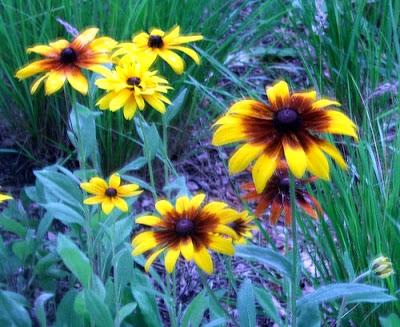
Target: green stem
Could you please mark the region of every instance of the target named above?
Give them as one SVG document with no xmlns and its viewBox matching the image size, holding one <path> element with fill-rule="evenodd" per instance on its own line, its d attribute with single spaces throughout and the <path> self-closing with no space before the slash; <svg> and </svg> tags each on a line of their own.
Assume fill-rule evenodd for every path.
<svg viewBox="0 0 400 327">
<path fill-rule="evenodd" d="M 204 288 L 205 288 L 208 294 L 213 300 L 220 310 L 224 312 L 225 316 L 230 319 L 230 320 L 235 326 L 240 327 L 240 325 L 235 321 L 237 320 L 232 319 L 229 313 L 221 304 L 213 291 L 209 286 L 207 282 L 207 278 L 205 274 L 199 269 L 198 268 L 198 273 L 199 275 Z"/>
<path fill-rule="evenodd" d="M 296 313 L 296 302 L 297 294 L 298 278 L 297 274 L 298 256 L 298 250 L 297 227 L 296 213 L 295 198 L 295 179 L 293 175 L 289 172 L 290 182 L 290 202 L 292 217 L 292 240 L 293 244 L 292 253 L 292 263 L 290 297 L 291 305 L 291 319 L 292 327 L 296 327 L 297 321 L 296 323 L 297 318 Z"/>
<path fill-rule="evenodd" d="M 118 276 L 117 269 L 117 265 L 114 261 L 116 257 L 115 248 L 115 229 L 116 223 L 115 219 L 112 219 L 112 232 L 111 236 L 112 250 L 112 260 L 114 268 L 113 272 L 114 278 L 114 284 L 115 304 L 115 314 L 116 318 L 114 326 L 118 327 L 119 325 L 119 293 L 117 277 Z"/>
<path fill-rule="evenodd" d="M 347 304 L 347 301 L 343 298 L 339 309 L 337 321 L 336 326 L 339 327 L 341 326 L 343 317 L 344 317 L 344 311 Z M 369 270 L 361 274 L 352 281 L 354 283 L 361 281 L 363 279 L 371 274 L 371 270 Z"/>
<path fill-rule="evenodd" d="M 168 157 L 168 132 L 167 127 L 168 129 L 167 122 L 164 114 L 162 117 L 162 125 L 163 145 L 163 149 L 165 157 L 164 160 L 163 164 L 164 170 L 164 185 L 167 185 L 169 180 L 169 176 Z"/>
</svg>

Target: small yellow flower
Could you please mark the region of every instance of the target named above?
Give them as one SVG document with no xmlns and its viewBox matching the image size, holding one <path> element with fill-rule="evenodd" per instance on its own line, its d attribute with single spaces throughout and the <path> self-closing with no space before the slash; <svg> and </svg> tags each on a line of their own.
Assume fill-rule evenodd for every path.
<svg viewBox="0 0 400 327">
<path fill-rule="evenodd" d="M 137 184 L 129 184 L 121 185 L 121 180 L 119 174 L 114 174 L 110 176 L 108 183 L 100 177 L 92 177 L 89 182 L 84 182 L 80 184 L 80 187 L 87 192 L 95 195 L 84 200 L 84 204 L 91 205 L 102 204 L 102 209 L 105 214 L 109 214 L 113 210 L 114 206 L 124 212 L 128 212 L 128 206 L 126 202 L 123 198 L 136 196 L 143 192 Z"/>
<path fill-rule="evenodd" d="M 153 249 L 153 253 L 149 256 L 145 264 L 145 270 L 148 271 L 152 263 L 161 253 L 165 251 L 165 268 L 169 274 L 173 271 L 180 253 L 186 261 L 194 261 L 197 266 L 208 274 L 213 273 L 213 263 L 212 258 L 208 250 L 212 250 L 227 255 L 234 255 L 234 249 L 231 238 L 237 237 L 235 231 L 227 225 L 238 219 L 238 212 L 230 208 L 223 202 L 210 202 L 202 206 L 206 194 L 199 194 L 190 199 L 186 196 L 178 197 L 175 207 L 168 200 L 161 200 L 156 203 L 155 207 L 159 214 L 143 216 L 136 219 L 136 223 L 154 227 L 154 230 L 142 232 L 133 238 L 132 243 L 133 250 L 132 255 L 136 256 Z"/>
<path fill-rule="evenodd" d="M 337 101 L 326 99 L 318 99 L 315 91 L 296 93 L 291 93 L 287 82 L 281 81 L 266 89 L 269 104 L 250 99 L 238 101 L 231 106 L 225 115 L 216 121 L 217 128 L 213 136 L 212 144 L 216 146 L 237 143 L 243 143 L 229 159 L 229 173 L 235 174 L 245 170 L 253 161 L 252 174 L 257 193 L 261 193 L 274 173 L 281 159 L 285 159 L 291 172 L 296 178 L 300 178 L 308 171 L 324 180 L 330 180 L 330 169 L 325 154 L 331 156 L 341 168 L 347 168 L 346 163 L 338 149 L 328 141 L 318 137 L 320 133 L 347 135 L 357 140 L 357 127 L 344 113 L 329 108 L 341 105 Z"/>
<path fill-rule="evenodd" d="M 251 239 L 253 236 L 252 232 L 253 230 L 257 230 L 257 226 L 251 223 L 253 221 L 254 217 L 250 216 L 248 212 L 246 211 L 242 211 L 236 220 L 232 221 L 229 225 L 236 233 L 237 237 L 233 239 L 234 244 L 245 244 L 247 243 L 247 239 Z"/>
<path fill-rule="evenodd" d="M 137 108 L 144 110 L 146 103 L 161 113 L 165 113 L 166 110 L 165 103 L 171 104 L 170 100 L 163 95 L 173 88 L 169 86 L 167 80 L 156 75 L 157 71 L 150 71 L 147 63 L 136 61 L 126 61 L 123 64 L 116 66 L 115 70 L 107 72 L 104 78 L 99 79 L 95 82 L 98 87 L 107 91 L 107 94 L 100 99 L 97 103 L 101 110 L 106 110 L 117 111 L 123 107 L 123 112 L 125 119 L 129 120 L 133 118 Z"/>
<path fill-rule="evenodd" d="M 2 203 L 6 201 L 14 199 L 13 198 L 13 197 L 9 195 L 0 193 L 0 203 Z"/>
<path fill-rule="evenodd" d="M 196 64 L 200 64 L 200 57 L 193 49 L 182 46 L 182 44 L 203 40 L 203 35 L 180 35 L 180 27 L 177 26 L 169 32 L 165 32 L 159 29 L 152 29 L 150 33 L 142 32 L 132 37 L 132 43 L 122 43 L 118 46 L 119 48 L 114 54 L 114 56 L 118 56 L 123 55 L 122 60 L 127 56 L 143 56 L 152 64 L 157 58 L 159 56 L 170 65 L 177 74 L 182 74 L 185 67 L 185 63 L 181 57 L 173 51 L 181 51 L 193 59 Z"/>
<path fill-rule="evenodd" d="M 76 37 L 72 42 L 62 39 L 52 42 L 48 45 L 38 45 L 27 49 L 27 53 L 37 53 L 45 58 L 31 63 L 16 72 L 16 77 L 21 80 L 28 78 L 39 73 L 45 72 L 45 74 L 37 79 L 31 86 L 31 93 L 34 94 L 42 82 L 45 81 L 45 91 L 46 95 L 50 95 L 61 89 L 67 79 L 71 86 L 79 92 L 85 95 L 88 91 L 88 82 L 86 78 L 82 73 L 82 69 L 87 69 L 99 73 L 104 73 L 106 69 L 102 64 L 112 62 L 110 52 L 118 43 L 109 37 L 95 38 L 99 30 L 98 28 L 89 28 Z"/>
<path fill-rule="evenodd" d="M 393 271 L 392 263 L 388 257 L 381 256 L 372 261 L 371 265 L 371 269 L 375 274 L 378 278 L 384 279 L 389 277 L 394 274 L 394 269 Z"/>
</svg>

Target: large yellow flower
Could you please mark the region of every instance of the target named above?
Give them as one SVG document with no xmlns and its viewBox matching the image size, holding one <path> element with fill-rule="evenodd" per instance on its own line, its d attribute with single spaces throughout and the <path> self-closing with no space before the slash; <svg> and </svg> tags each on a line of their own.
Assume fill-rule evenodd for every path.
<svg viewBox="0 0 400 327">
<path fill-rule="evenodd" d="M 182 74 L 185 67 L 185 63 L 181 57 L 173 51 L 181 51 L 193 59 L 196 64 L 200 64 L 200 57 L 193 49 L 182 46 L 182 44 L 202 40 L 204 36 L 200 35 L 180 35 L 180 27 L 177 26 L 169 32 L 165 32 L 159 29 L 152 29 L 150 33 L 142 32 L 133 36 L 132 43 L 122 43 L 118 46 L 119 48 L 114 54 L 114 56 L 118 56 L 123 55 L 122 60 L 127 57 L 132 56 L 143 56 L 147 59 L 151 65 L 157 58 L 159 56 L 170 65 L 177 74 Z"/>
<path fill-rule="evenodd" d="M 117 111 L 123 107 L 123 111 L 125 119 L 132 119 L 137 109 L 143 110 L 146 103 L 161 113 L 165 113 L 166 110 L 165 103 L 171 104 L 170 100 L 162 95 L 172 88 L 168 84 L 167 80 L 156 75 L 157 71 L 150 71 L 147 63 L 136 61 L 127 61 L 120 65 L 116 66 L 115 70 L 107 72 L 104 78 L 99 79 L 95 82 L 98 87 L 107 91 L 107 94 L 100 99 L 96 104 L 103 110 Z"/>
<path fill-rule="evenodd" d="M 96 28 L 89 28 L 76 37 L 72 42 L 62 39 L 48 44 L 50 45 L 38 45 L 27 49 L 27 53 L 36 53 L 44 57 L 44 59 L 31 63 L 16 72 L 16 78 L 23 80 L 36 74 L 45 72 L 45 74 L 37 79 L 31 86 L 31 93 L 34 94 L 42 82 L 45 81 L 45 91 L 46 95 L 50 95 L 61 89 L 67 80 L 73 88 L 83 94 L 87 94 L 88 88 L 88 81 L 82 73 L 81 69 L 87 69 L 99 73 L 104 73 L 106 69 L 102 64 L 107 63 L 111 63 L 110 51 L 116 46 L 117 42 L 108 37 L 94 38 L 99 30 Z"/>
<path fill-rule="evenodd" d="M 142 232 L 132 239 L 132 244 L 133 248 L 132 255 L 139 255 L 152 249 L 154 249 L 153 253 L 149 256 L 145 264 L 145 269 L 147 272 L 154 261 L 162 252 L 166 252 L 165 259 L 165 268 L 169 274 L 173 271 L 178 257 L 182 254 L 183 258 L 188 261 L 193 260 L 198 267 L 210 275 L 213 271 L 213 261 L 208 249 L 227 255 L 234 255 L 234 249 L 231 238 L 237 238 L 236 233 L 227 225 L 238 218 L 238 212 L 230 208 L 224 202 L 211 202 L 203 206 L 202 205 L 205 198 L 205 194 L 199 194 L 190 199 L 186 196 L 178 197 L 175 208 L 169 201 L 165 200 L 158 201 L 155 205 L 159 215 L 153 215 L 143 216 L 136 219 L 136 223 L 154 227 L 154 230 Z"/>
<path fill-rule="evenodd" d="M 336 101 L 325 99 L 317 100 L 315 91 L 291 94 L 287 82 L 281 81 L 266 89 L 269 104 L 253 100 L 243 100 L 233 104 L 225 115 L 216 121 L 215 125 L 218 127 L 214 134 L 212 143 L 217 146 L 238 142 L 244 143 L 231 157 L 229 161 L 229 170 L 232 174 L 241 172 L 256 159 L 252 173 L 257 192 L 261 193 L 270 178 L 273 174 L 281 158 L 285 158 L 291 171 L 297 178 L 301 178 L 307 170 L 319 177 L 326 180 L 330 179 L 329 165 L 324 152 L 331 156 L 341 168 L 345 168 L 346 164 L 342 156 L 336 147 L 327 141 L 318 137 L 317 133 L 326 133 L 348 135 L 357 139 L 357 127 L 346 115 L 339 111 L 325 109 L 330 107 L 341 105 Z"/>
<path fill-rule="evenodd" d="M 123 198 L 136 196 L 143 192 L 137 184 L 129 184 L 121 185 L 121 180 L 119 174 L 113 174 L 109 179 L 108 183 L 104 180 L 102 178 L 96 177 L 91 178 L 89 182 L 84 182 L 80 184 L 80 187 L 87 192 L 94 195 L 84 200 L 84 204 L 91 205 L 102 204 L 102 209 L 105 214 L 109 214 L 113 210 L 114 206 L 124 212 L 128 212 L 128 206 L 126 202 Z"/>
</svg>

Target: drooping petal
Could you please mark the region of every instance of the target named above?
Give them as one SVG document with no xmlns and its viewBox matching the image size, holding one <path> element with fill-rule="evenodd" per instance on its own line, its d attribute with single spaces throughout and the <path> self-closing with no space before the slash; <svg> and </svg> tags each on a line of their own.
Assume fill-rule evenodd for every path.
<svg viewBox="0 0 400 327">
<path fill-rule="evenodd" d="M 159 52 L 160 57 L 168 63 L 175 72 L 175 73 L 179 74 L 179 75 L 183 73 L 185 66 L 183 59 L 178 55 L 172 51 L 168 50 L 163 50 Z"/>
<path fill-rule="evenodd" d="M 84 75 L 83 75 L 79 69 L 74 69 L 72 70 L 67 70 L 67 77 L 68 81 L 74 89 L 81 93 L 81 94 L 86 95 L 88 91 L 88 82 Z"/>
<path fill-rule="evenodd" d="M 66 78 L 65 74 L 61 71 L 53 71 L 48 74 L 48 77 L 45 82 L 45 93 L 46 95 L 50 95 L 60 90 L 63 86 L 66 79 Z"/>
<path fill-rule="evenodd" d="M 135 196 L 141 193 L 142 193 L 142 191 L 137 184 L 124 184 L 126 185 L 122 185 L 117 188 L 118 196 L 123 197 L 128 197 Z"/>
<path fill-rule="evenodd" d="M 252 175 L 253 179 L 256 189 L 257 193 L 261 193 L 264 189 L 266 184 L 273 174 L 276 168 L 278 159 L 278 155 L 276 154 L 269 155 L 264 153 L 257 160 L 252 170 Z"/>
<path fill-rule="evenodd" d="M 333 158 L 338 165 L 343 169 L 347 169 L 347 165 L 342 155 L 338 149 L 335 146 L 329 142 L 324 140 L 320 140 L 318 143 L 319 147 L 326 153 Z"/>
<path fill-rule="evenodd" d="M 161 225 L 163 221 L 158 217 L 151 215 L 145 215 L 147 216 L 142 216 L 136 219 L 136 224 L 140 224 L 150 226 L 157 226 Z"/>
<path fill-rule="evenodd" d="M 312 141 L 311 140 L 307 146 L 307 150 L 306 154 L 307 156 L 307 167 L 310 172 L 315 175 L 323 179 L 328 181 L 330 179 L 329 166 L 328 162 L 325 156 L 317 144 Z"/>
<path fill-rule="evenodd" d="M 41 84 L 43 80 L 47 78 L 48 76 L 48 74 L 47 74 L 43 75 L 44 76 L 37 78 L 39 79 L 36 79 L 32 85 L 30 90 L 31 94 L 34 94 L 37 90 Z"/>
<path fill-rule="evenodd" d="M 158 245 L 157 241 L 154 236 L 155 235 L 148 234 L 147 237 L 143 237 L 141 242 L 140 243 L 136 243 L 134 248 L 132 252 L 132 255 L 135 256 L 139 255 L 157 246 Z M 147 233 L 145 232 L 138 235 L 138 236 L 142 234 Z"/>
<path fill-rule="evenodd" d="M 312 108 L 315 109 L 321 109 L 325 108 L 329 106 L 341 106 L 341 105 L 338 101 L 327 99 L 321 99 L 317 101 L 316 101 L 312 104 Z"/>
<path fill-rule="evenodd" d="M 34 61 L 36 62 L 31 63 L 20 69 L 16 72 L 16 77 L 21 80 L 25 79 L 36 74 L 44 71 L 48 69 L 49 65 L 49 60 L 43 59 L 45 60 Z"/>
<path fill-rule="evenodd" d="M 127 212 L 129 210 L 127 202 L 123 199 L 119 197 L 113 197 L 112 200 L 113 204 L 120 210 L 123 212 Z"/>
<path fill-rule="evenodd" d="M 95 195 L 97 196 L 90 197 L 84 200 L 84 204 L 91 205 L 99 204 L 100 203 L 104 201 L 105 197 L 102 195 Z"/>
<path fill-rule="evenodd" d="M 295 177 L 300 178 L 303 176 L 307 167 L 307 157 L 303 148 L 301 144 L 295 136 L 289 137 L 285 137 L 282 139 L 282 143 L 286 160 L 291 171 Z"/>
<path fill-rule="evenodd" d="M 347 116 L 341 112 L 332 110 L 329 110 L 325 112 L 326 114 L 329 118 L 329 123 L 325 131 L 326 132 L 334 134 L 338 134 L 351 136 L 355 139 L 358 140 L 357 129 L 356 125 Z"/>
<path fill-rule="evenodd" d="M 193 259 L 197 266 L 201 269 L 208 274 L 212 274 L 213 270 L 213 262 L 211 256 L 208 252 L 206 248 L 203 246 L 195 250 L 194 255 L 193 254 Z"/>
<path fill-rule="evenodd" d="M 180 245 L 180 250 L 184 258 L 188 261 L 192 260 L 193 259 L 194 249 L 193 243 L 191 238 L 187 238 L 186 240 L 181 240 Z"/>
<path fill-rule="evenodd" d="M 232 241 L 230 238 L 223 237 L 216 235 L 210 235 L 210 241 L 209 248 L 214 251 L 220 253 L 231 256 L 234 255 L 234 249 Z"/>
<path fill-rule="evenodd" d="M 187 47 L 179 46 L 173 46 L 169 48 L 172 49 L 180 51 L 184 53 L 189 56 L 189 57 L 193 59 L 193 60 L 198 66 L 200 63 L 200 58 L 196 51 Z"/>
<path fill-rule="evenodd" d="M 136 247 L 144 242 L 148 239 L 156 240 L 155 235 L 156 234 L 152 231 L 146 231 L 138 234 L 133 238 L 131 243 L 133 247 Z"/>
<path fill-rule="evenodd" d="M 152 107 L 158 111 L 163 114 L 166 112 L 166 108 L 164 103 L 156 97 L 151 95 L 143 95 L 144 98 L 147 103 Z"/>
<path fill-rule="evenodd" d="M 133 119 L 134 116 L 136 112 L 137 106 L 135 99 L 135 97 L 131 95 L 126 102 L 123 110 L 123 114 L 125 119 L 129 120 Z"/>
<path fill-rule="evenodd" d="M 103 212 L 107 215 L 110 214 L 114 207 L 113 201 L 109 198 L 105 197 L 104 201 L 102 203 L 102 208 Z"/>
<path fill-rule="evenodd" d="M 247 137 L 243 130 L 244 129 L 239 128 L 236 126 L 220 126 L 215 132 L 212 139 L 212 145 L 217 146 L 219 146 L 246 140 Z"/>
<path fill-rule="evenodd" d="M 166 270 L 168 273 L 172 273 L 175 267 L 176 262 L 180 254 L 180 248 L 178 247 L 174 248 L 170 248 L 167 252 L 165 258 L 165 266 Z"/>
<path fill-rule="evenodd" d="M 240 172 L 247 168 L 252 161 L 259 156 L 262 151 L 263 151 L 264 147 L 263 145 L 255 145 L 250 143 L 246 143 L 239 148 L 230 158 L 228 167 L 231 174 L 235 174 Z"/>
<path fill-rule="evenodd" d="M 122 89 L 124 90 L 119 91 L 111 101 L 110 100 L 109 107 L 111 111 L 115 111 L 119 109 L 124 106 L 126 102 L 130 96 L 131 95 L 131 91 L 127 89 Z"/>
<path fill-rule="evenodd" d="M 146 272 L 149 272 L 150 267 L 156 259 L 165 249 L 166 248 L 162 248 L 154 252 L 150 255 L 146 261 L 145 265 L 144 267 Z"/>
</svg>

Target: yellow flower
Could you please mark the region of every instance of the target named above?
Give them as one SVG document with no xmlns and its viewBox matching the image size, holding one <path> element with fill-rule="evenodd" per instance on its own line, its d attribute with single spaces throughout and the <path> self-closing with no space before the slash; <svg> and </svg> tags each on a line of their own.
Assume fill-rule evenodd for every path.
<svg viewBox="0 0 400 327">
<path fill-rule="evenodd" d="M 219 146 L 238 142 L 244 143 L 231 157 L 229 161 L 229 170 L 231 174 L 240 173 L 255 160 L 252 170 L 252 174 L 257 193 L 261 193 L 274 172 L 281 159 L 285 158 L 289 168 L 295 177 L 301 178 L 307 169 L 314 175 L 326 180 L 330 179 L 329 165 L 324 152 L 333 158 L 342 169 L 347 168 L 346 163 L 337 148 L 326 140 L 320 138 L 315 134 L 324 133 L 348 135 L 358 140 L 356 125 L 341 111 L 325 109 L 334 106 L 340 106 L 337 101 L 326 99 L 317 100 L 315 91 L 291 94 L 287 82 L 281 81 L 266 89 L 269 104 L 249 99 L 240 101 L 232 105 L 224 116 L 217 120 L 215 124 L 217 128 L 213 136 L 212 145 Z"/>
<path fill-rule="evenodd" d="M 116 66 L 115 70 L 107 72 L 104 78 L 99 79 L 95 82 L 98 87 L 107 91 L 107 94 L 100 99 L 97 103 L 101 110 L 106 110 L 117 111 L 123 107 L 123 111 L 125 119 L 132 119 L 137 109 L 143 110 L 146 103 L 161 113 L 165 113 L 166 110 L 165 103 L 171 104 L 170 100 L 163 95 L 171 88 L 168 84 L 167 80 L 156 75 L 157 71 L 150 71 L 147 63 L 136 61 L 127 61 L 123 64 Z"/>
<path fill-rule="evenodd" d="M 229 226 L 236 232 L 237 236 L 238 237 L 233 239 L 233 240 L 235 244 L 245 244 L 247 243 L 247 239 L 251 239 L 253 236 L 252 232 L 253 230 L 257 230 L 257 226 L 251 223 L 254 217 L 250 216 L 248 212 L 246 211 L 242 211 L 244 212 L 241 212 L 237 219 L 230 223 Z"/>
<path fill-rule="evenodd" d="M 12 196 L 5 194 L 0 193 L 0 203 L 2 203 L 8 200 L 12 200 L 13 198 Z"/>
<path fill-rule="evenodd" d="M 199 194 L 190 199 L 186 196 L 179 197 L 176 201 L 175 208 L 171 203 L 166 200 L 160 200 L 154 206 L 160 215 L 149 215 L 140 217 L 136 219 L 136 223 L 154 227 L 153 230 L 143 232 L 134 237 L 132 241 L 132 255 L 136 256 L 148 251 L 154 249 L 153 253 L 149 256 L 145 264 L 145 270 L 148 271 L 151 265 L 158 256 L 165 251 L 165 268 L 169 274 L 173 271 L 178 257 L 182 254 L 183 258 L 188 261 L 194 261 L 197 266 L 210 275 L 213 271 L 213 263 L 212 258 L 208 250 L 210 250 L 227 255 L 234 255 L 234 248 L 231 239 L 224 236 L 237 237 L 236 233 L 227 225 L 238 218 L 238 212 L 230 208 L 223 202 L 210 202 L 202 206 L 205 196 L 204 194 Z"/>
<path fill-rule="evenodd" d="M 142 56 L 152 64 L 157 58 L 159 56 L 170 65 L 177 74 L 182 74 L 185 67 L 185 63 L 181 57 L 173 51 L 181 51 L 193 59 L 196 64 L 200 64 L 200 57 L 193 49 L 182 46 L 182 44 L 203 40 L 203 35 L 180 35 L 180 27 L 177 26 L 169 32 L 165 32 L 159 29 L 152 29 L 150 33 L 142 32 L 132 37 L 132 43 L 122 43 L 118 46 L 119 48 L 114 54 L 114 56 L 118 56 L 123 55 L 122 60 L 127 56 Z"/>
<path fill-rule="evenodd" d="M 375 274 L 378 278 L 384 279 L 389 277 L 394 274 L 394 269 L 393 271 L 392 263 L 389 258 L 382 256 L 379 257 L 372 261 L 371 265 L 371 269 Z"/>
<path fill-rule="evenodd" d="M 27 53 L 35 53 L 44 57 L 44 59 L 33 62 L 24 67 L 16 72 L 16 77 L 21 80 L 25 79 L 39 73 L 46 72 L 34 82 L 31 87 L 31 93 L 34 94 L 42 82 L 45 81 L 45 91 L 46 95 L 50 95 L 61 89 L 67 80 L 74 89 L 83 94 L 87 94 L 88 90 L 88 82 L 81 70 L 86 69 L 99 73 L 104 73 L 106 69 L 102 64 L 112 62 L 110 55 L 110 51 L 116 46 L 117 42 L 108 37 L 94 38 L 99 30 L 96 28 L 89 28 L 76 37 L 72 42 L 62 39 L 48 44 L 50 45 L 38 45 L 27 49 Z"/>
<path fill-rule="evenodd" d="M 104 180 L 102 178 L 96 177 L 91 178 L 89 182 L 84 182 L 80 184 L 80 187 L 87 192 L 94 195 L 84 200 L 84 204 L 91 205 L 102 204 L 102 209 L 105 214 L 109 214 L 113 210 L 114 206 L 124 212 L 128 212 L 128 206 L 126 202 L 123 198 L 136 196 L 143 192 L 137 184 L 129 184 L 121 185 L 121 180 L 119 174 L 113 174 L 109 179 L 108 183 Z"/>
</svg>

